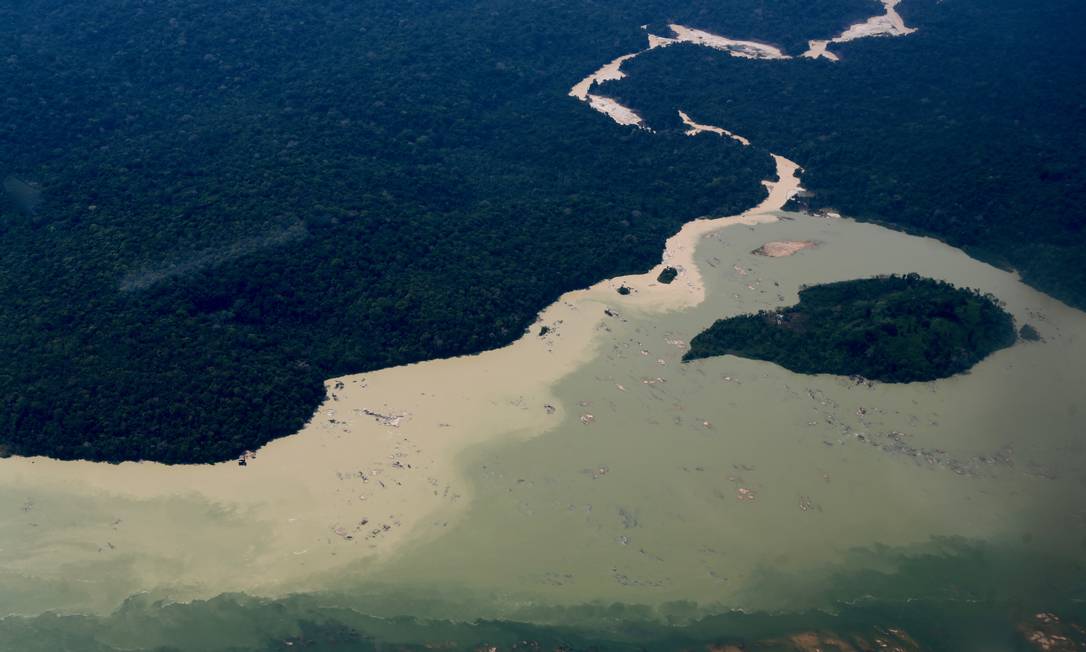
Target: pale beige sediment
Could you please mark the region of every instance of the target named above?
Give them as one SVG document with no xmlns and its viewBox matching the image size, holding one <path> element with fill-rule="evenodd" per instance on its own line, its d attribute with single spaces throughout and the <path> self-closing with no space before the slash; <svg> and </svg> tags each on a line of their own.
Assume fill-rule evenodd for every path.
<svg viewBox="0 0 1086 652">
<path fill-rule="evenodd" d="M 329 397 L 301 432 L 265 445 L 242 466 L 237 463 L 169 466 L 150 462 L 112 464 L 18 457 L 0 460 L 0 490 L 18 495 L 59 520 L 41 531 L 51 543 L 16 554 L 0 551 L 1 570 L 39 581 L 97 582 L 93 564 L 124 556 L 133 563 L 116 591 L 119 596 L 163 585 L 188 587 L 183 597 L 200 597 L 233 590 L 269 595 L 320 587 L 320 578 L 393 554 L 408 540 L 425 539 L 452 521 L 468 501 L 468 489 L 459 469 L 457 457 L 471 445 L 538 434 L 561 422 L 565 410 L 550 392 L 554 383 L 591 358 L 598 344 L 596 333 L 609 318 L 604 309 L 658 311 L 698 304 L 706 292 L 692 255 L 700 235 L 728 226 L 776 221 L 774 213 L 799 189 L 798 165 L 776 156 L 778 181 L 766 183 L 769 195 L 760 205 L 738 216 L 692 221 L 668 241 L 662 263 L 648 273 L 611 279 L 565 295 L 541 312 L 535 325 L 513 344 L 477 355 L 430 361 L 327 381 Z M 100 520 L 64 513 L 65 496 L 105 506 Z M 161 518 L 149 515 L 174 513 L 179 500 L 193 506 L 196 516 Z M 679 267 L 679 277 L 670 285 L 655 282 L 664 265 Z M 625 297 L 615 291 L 620 284 L 634 291 Z"/>
<path fill-rule="evenodd" d="M 694 220 L 668 241 L 661 263 L 648 273 L 607 280 L 587 289 L 568 293 L 541 313 L 535 326 L 512 345 L 474 356 L 432 361 L 327 381 L 329 397 L 303 431 L 266 445 L 242 467 L 235 462 L 201 466 L 146 463 L 107 464 L 32 458 L 0 459 L 0 493 L 23 500 L 28 530 L 0 535 L 0 573 L 6 582 L 27 579 L 29 586 L 94 587 L 86 602 L 111 610 L 110 598 L 162 586 L 186 587 L 174 600 L 237 590 L 264 595 L 319 588 L 330 573 L 361 572 L 360 564 L 386 558 L 407 543 L 441 531 L 463 508 L 469 497 L 457 458 L 472 445 L 537 434 L 561 422 L 565 412 L 552 393 L 553 384 L 593 356 L 608 308 L 655 312 L 695 305 L 705 299 L 705 287 L 692 255 L 701 235 L 732 225 L 776 222 L 775 213 L 799 190 L 798 165 L 774 155 L 779 180 L 767 183 L 768 197 L 757 207 L 733 217 Z M 672 24 L 676 39 L 649 37 L 650 49 L 681 41 L 713 47 L 743 58 L 787 59 L 773 46 L 733 40 Z M 621 65 L 637 53 L 612 60 L 570 92 L 623 124 L 639 124 L 636 113 L 607 98 L 590 94 L 591 85 L 622 77 Z M 655 281 L 664 266 L 676 267 L 680 275 L 669 285 Z M 614 290 L 623 284 L 633 292 L 623 297 Z M 540 337 L 542 325 L 552 330 Z"/>
<path fill-rule="evenodd" d="M 693 257 L 698 241 L 702 236 L 722 228 L 739 224 L 752 225 L 777 221 L 776 212 L 782 209 L 789 200 L 802 190 L 797 173 L 800 169 L 799 165 L 779 155 L 772 155 L 776 165 L 778 180 L 774 182 L 763 182 L 768 192 L 766 199 L 755 207 L 737 216 L 699 219 L 688 223 L 675 235 L 668 239 L 661 263 L 645 274 L 613 278 L 604 283 L 613 293 L 622 285 L 630 289 L 631 293 L 621 297 L 621 305 L 657 310 L 662 309 L 675 309 L 697 305 L 705 299 L 705 285 Z M 670 284 L 659 283 L 656 279 L 666 266 L 678 270 L 679 274 Z"/>
<path fill-rule="evenodd" d="M 745 41 L 732 39 L 701 30 L 690 28 L 676 24 L 670 24 L 669 27 L 674 34 L 676 41 L 701 45 L 726 52 L 735 57 L 755 59 L 785 60 L 791 58 L 776 47 L 768 44 L 751 41 Z"/>
<path fill-rule="evenodd" d="M 808 43 L 808 50 L 800 56 L 813 59 L 825 58 L 831 61 L 839 61 L 839 56 L 827 49 L 831 41 L 829 40 L 810 40 Z"/>
<path fill-rule="evenodd" d="M 817 246 L 817 243 L 810 241 L 773 241 L 764 244 L 753 252 L 755 254 L 774 258 L 791 256 L 803 250 Z"/>
<path fill-rule="evenodd" d="M 700 124 L 692 120 L 689 115 L 680 110 L 678 112 L 682 121 L 689 129 L 685 132 L 687 135 L 694 136 L 704 133 L 713 133 L 731 138 L 745 146 L 749 146 L 751 144 L 748 138 L 740 136 L 720 127 L 709 125 Z"/>
<path fill-rule="evenodd" d="M 809 48 L 802 56 L 808 58 L 826 58 L 832 61 L 838 61 L 840 57 L 827 49 L 831 43 L 844 43 L 858 39 L 882 36 L 904 36 L 913 33 L 917 29 L 906 26 L 902 17 L 897 13 L 896 8 L 901 0 L 881 0 L 885 10 L 883 15 L 875 16 L 862 23 L 852 25 L 838 36 L 829 40 L 809 40 Z"/>
<path fill-rule="evenodd" d="M 625 78 L 625 73 L 620 69 L 623 63 L 634 58 L 647 51 L 672 44 L 677 41 L 649 34 L 648 39 L 648 49 L 622 55 L 602 66 L 573 86 L 568 95 L 588 103 L 593 109 L 611 117 L 617 123 L 624 126 L 637 126 L 645 129 L 643 121 L 636 112 L 611 98 L 590 93 L 594 85 Z"/>
<path fill-rule="evenodd" d="M 571 90 L 569 95 L 585 101 L 589 100 L 589 93 L 593 84 L 625 78 L 625 74 L 621 69 L 622 63 L 639 55 L 640 51 L 620 56 L 600 68 L 596 71 L 579 82 Z M 650 50 L 652 47 L 652 42 L 650 37 Z"/>
<path fill-rule="evenodd" d="M 675 39 L 648 34 L 648 45 L 646 49 L 620 56 L 605 64 L 573 86 L 568 95 L 588 103 L 595 110 L 607 115 L 620 125 L 647 128 L 639 115 L 633 110 L 610 98 L 591 93 L 593 86 L 625 78 L 622 66 L 625 62 L 654 49 L 682 42 L 702 45 L 726 52 L 735 57 L 758 59 L 789 59 L 778 49 L 769 45 L 748 41 L 740 41 L 671 23 L 669 27 L 675 35 Z"/>
<path fill-rule="evenodd" d="M 787 60 L 792 58 L 777 47 L 763 43 L 734 39 L 673 23 L 668 25 L 674 36 L 670 38 L 648 34 L 648 47 L 643 50 L 619 56 L 601 67 L 580 81 L 571 88 L 569 95 L 589 103 L 596 110 L 608 115 L 618 123 L 623 125 L 646 126 L 636 112 L 612 99 L 592 94 L 591 90 L 594 85 L 625 78 L 626 74 L 621 70 L 624 63 L 646 52 L 677 43 L 688 43 L 712 48 L 740 58 L 771 60 Z M 831 43 L 842 43 L 862 38 L 881 36 L 903 36 L 916 32 L 914 28 L 907 27 L 895 8 L 901 0 L 882 0 L 885 13 L 849 27 L 838 36 L 827 40 L 810 40 L 809 49 L 800 56 L 807 58 L 825 58 L 832 61 L 838 61 L 840 57 L 827 49 Z M 746 139 L 724 132 L 747 145 Z"/>
<path fill-rule="evenodd" d="M 634 111 L 611 98 L 592 94 L 588 94 L 587 99 L 592 108 L 610 117 L 617 123 L 624 126 L 636 126 L 644 129 L 646 127 L 642 118 Z"/>
<path fill-rule="evenodd" d="M 679 42 L 675 39 L 648 34 L 649 49 L 654 49 L 658 47 L 664 47 Z"/>
<path fill-rule="evenodd" d="M 862 23 L 856 24 L 850 27 L 833 41 L 839 43 L 864 38 L 878 36 L 901 36 L 911 34 L 917 30 L 906 26 L 901 16 L 897 13 L 896 8 L 902 0 L 882 0 L 885 10 L 885 14 L 873 17 Z"/>
</svg>

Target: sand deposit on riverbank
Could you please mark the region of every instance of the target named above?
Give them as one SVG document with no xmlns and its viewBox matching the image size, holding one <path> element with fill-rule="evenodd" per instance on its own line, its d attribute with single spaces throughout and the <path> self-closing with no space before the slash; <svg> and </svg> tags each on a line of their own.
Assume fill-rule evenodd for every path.
<svg viewBox="0 0 1086 652">
<path fill-rule="evenodd" d="M 795 163 L 775 156 L 779 180 L 766 183 L 768 194 L 763 204 L 739 216 L 692 221 L 668 241 L 663 262 L 648 273 L 604 281 L 588 289 L 567 293 L 540 314 L 536 324 L 513 345 L 474 356 L 432 361 L 327 381 L 328 398 L 302 432 L 270 443 L 244 460 L 212 465 L 167 466 L 154 463 L 109 464 L 32 458 L 0 459 L 0 497 L 24 505 L 20 517 L 0 534 L 0 577 L 8 586 L 95 586 L 93 596 L 69 592 L 74 604 L 109 609 L 126 596 L 152 587 L 175 586 L 174 599 L 237 591 L 268 594 L 318 587 L 324 578 L 389 555 L 422 530 L 433 533 L 453 521 L 470 497 L 456 465 L 460 452 L 479 443 L 540 433 L 561 422 L 566 410 L 549 391 L 555 382 L 594 356 L 597 331 L 622 310 L 659 311 L 698 304 L 706 292 L 692 256 L 700 235 L 732 225 L 776 221 L 774 214 L 799 189 Z M 680 268 L 679 282 L 668 285 L 655 282 L 665 264 Z M 43 606 L 65 609 L 66 599 L 54 598 Z M 618 284 L 633 289 L 627 297 L 614 292 Z"/>
<path fill-rule="evenodd" d="M 652 50 L 678 43 L 687 43 L 711 48 L 739 58 L 769 60 L 789 60 L 793 58 L 775 46 L 753 41 L 736 40 L 701 30 L 673 23 L 668 26 L 674 37 L 663 37 L 648 33 L 648 45 L 646 49 L 620 56 L 605 64 L 573 86 L 567 95 L 587 103 L 595 110 L 608 116 L 621 125 L 650 129 L 635 110 L 611 98 L 591 93 L 593 88 L 606 82 L 623 79 L 627 75 L 621 70 L 624 63 Z M 853 25 L 833 39 L 809 41 L 809 48 L 801 57 L 837 61 L 840 57 L 827 49 L 831 43 L 842 43 L 862 38 L 878 36 L 904 36 L 917 31 L 906 26 L 895 8 L 901 0 L 882 0 L 886 13 Z M 745 145 L 749 145 L 750 141 L 722 128 L 698 124 L 680 110 L 683 122 L 689 127 L 687 133 L 693 135 L 709 131 L 730 137 Z"/>
<path fill-rule="evenodd" d="M 749 139 L 735 134 L 723 128 L 698 123 L 692 120 L 689 115 L 680 110 L 678 112 L 681 119 L 688 128 L 686 135 L 695 136 L 704 133 L 712 133 L 731 138 L 745 146 L 751 145 Z"/>
<path fill-rule="evenodd" d="M 752 252 L 752 254 L 775 258 L 791 256 L 803 250 L 817 246 L 817 243 L 810 241 L 776 241 L 772 242 L 768 242 Z"/>
<path fill-rule="evenodd" d="M 593 109 L 611 117 L 617 124 L 625 126 L 635 126 L 646 129 L 643 119 L 634 111 L 611 98 L 591 94 L 587 96 L 590 105 Z"/>
<path fill-rule="evenodd" d="M 697 44 L 723 51 L 734 57 L 754 59 L 783 60 L 791 58 L 776 47 L 768 44 L 751 41 L 736 40 L 701 30 L 691 28 L 676 24 L 669 24 L 669 28 L 675 36 L 674 40 L 678 42 Z"/>
<path fill-rule="evenodd" d="M 777 221 L 776 212 L 782 209 L 789 200 L 802 190 L 797 174 L 801 169 L 796 163 L 777 155 L 772 155 L 776 165 L 778 180 L 774 182 L 764 181 L 768 194 L 762 203 L 738 216 L 695 220 L 686 224 L 677 234 L 668 239 L 661 263 L 646 274 L 613 278 L 604 283 L 611 288 L 626 287 L 632 291 L 623 298 L 623 303 L 641 308 L 660 309 L 675 309 L 700 304 L 705 298 L 705 283 L 693 257 L 699 239 L 704 235 L 725 227 L 743 224 L 749 226 Z M 669 284 L 658 283 L 657 278 L 667 266 L 678 270 L 679 275 Z"/>
<path fill-rule="evenodd" d="M 735 40 L 707 32 L 671 23 L 668 28 L 674 33 L 674 38 L 661 37 L 653 34 L 648 35 L 648 48 L 636 52 L 622 55 L 605 64 L 573 86 L 568 95 L 588 103 L 595 110 L 607 115 L 620 125 L 647 128 L 640 116 L 632 109 L 621 104 L 614 99 L 591 93 L 594 86 L 627 77 L 621 68 L 623 63 L 652 50 L 678 43 L 688 43 L 705 46 L 725 52 L 732 56 L 753 59 L 790 59 L 776 47 L 756 42 Z M 746 139 L 727 134 L 745 144 L 750 144 Z"/>
<path fill-rule="evenodd" d="M 828 40 L 809 40 L 809 49 L 801 55 L 806 58 L 825 58 L 832 61 L 839 61 L 839 56 L 826 48 L 832 43 L 844 43 L 863 38 L 886 36 L 891 37 L 904 36 L 914 33 L 917 29 L 906 26 L 903 19 L 896 11 L 896 6 L 900 4 L 900 0 L 881 0 L 885 10 L 883 15 L 875 16 L 862 23 L 852 25 L 838 36 Z"/>
<path fill-rule="evenodd" d="M 320 588 L 331 578 L 364 574 L 371 564 L 450 526 L 471 497 L 457 460 L 471 446 L 539 434 L 563 421 L 567 409 L 551 394 L 554 384 L 593 357 L 601 330 L 624 310 L 657 312 L 696 305 L 706 299 L 705 285 L 693 255 L 700 236 L 725 227 L 778 221 L 775 213 L 800 189 L 796 163 L 774 155 L 779 180 L 766 183 L 768 196 L 760 205 L 738 216 L 692 221 L 668 241 L 662 263 L 648 273 L 603 281 L 588 289 L 567 293 L 540 314 L 536 324 L 512 345 L 475 356 L 433 361 L 329 380 L 328 398 L 302 432 L 270 443 L 244 460 L 205 466 L 167 466 L 151 463 L 106 464 L 31 458 L 0 459 L 0 501 L 12 507 L 0 523 L 0 611 L 31 613 L 44 610 L 110 610 L 133 593 L 170 586 L 169 599 L 178 600 L 230 591 L 271 594 Z M 682 40 L 752 58 L 787 58 L 772 46 L 727 39 L 672 24 L 677 39 L 651 38 L 649 49 Z M 627 55 L 609 62 L 570 92 L 623 124 L 640 124 L 635 112 L 589 91 L 595 83 L 620 78 Z M 666 265 L 680 270 L 675 282 L 665 285 L 655 280 Z M 614 290 L 623 285 L 631 291 L 623 297 Z"/>
</svg>

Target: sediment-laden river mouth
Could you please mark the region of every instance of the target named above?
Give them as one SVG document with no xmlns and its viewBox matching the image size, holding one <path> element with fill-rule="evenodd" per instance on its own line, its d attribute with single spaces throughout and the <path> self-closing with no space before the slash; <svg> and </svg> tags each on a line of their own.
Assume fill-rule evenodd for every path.
<svg viewBox="0 0 1086 652">
<path fill-rule="evenodd" d="M 922 546 L 938 539 L 989 542 L 1069 560 L 1081 556 L 1086 535 L 1081 500 L 1085 480 L 1080 393 L 1086 371 L 1067 360 L 1084 359 L 1086 316 L 1024 286 L 1014 275 L 983 264 L 944 244 L 850 221 L 789 214 L 777 223 L 724 228 L 702 239 L 696 257 L 706 281 L 707 299 L 695 307 L 656 314 L 616 294 L 599 312 L 597 353 L 553 388 L 567 415 L 559 425 L 527 440 L 477 448 L 463 458 L 474 489 L 468 514 L 431 543 L 409 550 L 376 573 L 379 578 L 422 584 L 443 576 L 449 583 L 509 593 L 512 578 L 520 595 L 539 601 L 590 600 L 663 604 L 675 600 L 772 610 L 790 606 L 824 607 L 823 583 L 845 567 L 857 572 L 857 550 Z M 772 364 L 728 356 L 680 364 L 690 339 L 718 318 L 793 304 L 801 286 L 875 275 L 914 272 L 993 294 L 1020 323 L 1035 323 L 1044 333 L 1045 343 L 1020 343 L 991 355 L 966 374 L 925 383 L 883 384 L 836 376 L 794 374 Z M 800 256 L 770 259 L 753 253 L 763 242 L 819 241 Z M 525 410 L 544 409 L 525 398 Z"/>
<path fill-rule="evenodd" d="M 799 189 L 798 165 L 778 155 L 766 202 L 738 216 L 692 221 L 670 240 L 657 268 L 563 295 L 514 345 L 475 356 L 440 360 L 329 380 L 328 399 L 304 430 L 227 464 L 173 467 L 139 463 L 113 465 L 31 458 L 0 459 L 0 616 L 0 650 L 259 650 L 301 648 L 508 649 L 921 650 L 1082 649 L 1086 472 L 1082 387 L 1086 386 L 1086 315 L 1027 287 L 1018 278 L 935 241 L 845 219 L 779 211 Z M 803 286 L 881 275 L 914 273 L 992 294 L 1018 322 L 1035 328 L 1040 338 L 997 351 L 966 373 L 937 381 L 889 385 L 840 376 L 795 374 L 770 363 L 727 356 L 682 364 L 689 340 L 718 319 L 791 305 Z M 573 88 L 572 95 L 626 125 L 648 128 L 636 113 L 591 90 L 622 75 L 627 55 L 611 62 Z M 812 47 L 808 56 L 836 59 L 827 46 L 866 36 L 908 34 L 891 0 L 883 0 L 887 14 Z M 784 58 L 776 49 L 672 25 L 676 39 L 759 59 Z M 692 136 L 750 145 L 745 138 L 681 114 Z"/>
<path fill-rule="evenodd" d="M 1079 565 L 1086 540 L 1081 402 L 1086 316 L 1026 287 L 1014 275 L 985 265 L 944 244 L 848 220 L 782 213 L 777 221 L 732 223 L 701 238 L 692 261 L 704 282 L 704 300 L 676 300 L 661 310 L 650 298 L 666 288 L 675 297 L 698 295 L 686 273 L 665 287 L 652 274 L 610 282 L 569 300 L 561 313 L 543 313 L 552 329 L 542 338 L 532 329 L 533 357 L 491 355 L 403 368 L 389 387 L 401 401 L 409 389 L 419 397 L 384 407 L 382 394 L 368 414 L 348 409 L 383 384 L 380 374 L 332 381 L 333 395 L 310 437 L 340 456 L 337 439 L 362 437 L 393 444 L 387 456 L 305 462 L 342 488 L 336 521 L 319 505 L 311 516 L 270 484 L 258 483 L 272 507 L 201 497 L 198 475 L 188 492 L 169 486 L 162 496 L 129 478 L 115 486 L 107 479 L 113 468 L 38 460 L 3 460 L 0 496 L 9 508 L 0 531 L 4 611 L 31 615 L 47 610 L 108 614 L 130 595 L 145 592 L 152 605 L 128 602 L 148 631 L 158 631 L 161 604 L 237 591 L 274 597 L 302 591 L 316 604 L 377 616 L 409 614 L 456 620 L 482 618 L 601 627 L 609 605 L 622 605 L 619 619 L 652 620 L 670 612 L 684 622 L 731 610 L 795 614 L 876 597 L 917 608 L 927 600 L 960 599 L 1021 599 L 1038 611 L 1067 606 L 1084 576 Z M 1033 323 L 1044 338 L 997 352 L 964 375 L 928 383 L 887 385 L 834 376 L 802 376 L 768 363 L 727 357 L 680 364 L 688 340 L 718 317 L 795 303 L 799 286 L 865 276 L 917 272 L 998 296 L 1020 323 Z M 460 448 L 446 448 L 448 484 L 433 481 L 425 454 L 410 447 L 447 431 Z M 752 253 L 766 242 L 818 241 L 801 256 L 770 258 Z M 275 449 L 240 466 L 216 467 L 242 491 Z M 555 368 L 548 386 L 516 385 L 528 362 Z M 0 632 L 33 631 L 40 620 L 7 619 Z M 467 401 L 470 409 L 439 414 L 425 409 L 428 400 L 442 406 Z M 283 610 L 282 601 L 253 601 L 237 609 Z M 129 465 L 147 472 L 147 485 L 162 486 L 156 465 Z M 197 602 L 169 613 L 198 614 L 217 603 Z M 348 530 L 346 515 L 378 525 Z M 276 528 L 311 530 L 283 540 Z M 399 535 L 384 524 L 412 521 Z M 110 632 L 115 616 L 93 621 Z M 619 282 L 633 290 L 624 296 L 613 291 Z M 288 602 L 306 615 L 311 603 Z M 454 429 L 479 435 L 460 439 Z"/>
</svg>

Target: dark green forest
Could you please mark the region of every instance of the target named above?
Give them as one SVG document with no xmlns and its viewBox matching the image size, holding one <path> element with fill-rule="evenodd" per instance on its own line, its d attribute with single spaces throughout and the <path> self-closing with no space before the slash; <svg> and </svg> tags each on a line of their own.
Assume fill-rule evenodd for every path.
<svg viewBox="0 0 1086 652">
<path fill-rule="evenodd" d="M 301 428 L 324 396 L 324 378 L 500 346 L 518 337 L 542 308 L 566 291 L 615 275 L 643 271 L 657 262 L 665 239 L 691 217 L 740 211 L 763 197 L 759 180 L 773 175 L 766 152 L 723 142 L 622 128 L 565 95 L 571 85 L 616 54 L 644 46 L 643 23 L 675 21 L 734 29 L 784 43 L 798 40 L 810 24 L 836 30 L 875 4 L 869 0 L 708 2 L 524 0 L 241 0 L 227 4 L 203 0 L 13 0 L 0 5 L 0 175 L 6 180 L 0 220 L 0 451 L 103 460 L 150 459 L 172 463 L 219 461 Z"/>
<path fill-rule="evenodd" d="M 613 57 L 645 47 L 644 25 L 661 34 L 668 21 L 776 44 L 792 53 L 882 9 L 875 0 L 399 0 L 83 0 L 11 0 L 0 5 L 0 422 L 0 452 L 102 460 L 151 459 L 170 463 L 219 461 L 301 428 L 324 397 L 324 378 L 502 346 L 521 335 L 541 309 L 567 290 L 654 266 L 666 238 L 692 217 L 740 212 L 765 196 L 759 181 L 772 175 L 771 149 L 803 164 L 812 204 L 938 236 L 983 258 L 1020 269 L 1027 281 L 1079 306 L 1086 305 L 1083 155 L 1082 8 L 1068 0 L 1023 4 L 1005 0 L 906 0 L 900 11 L 921 31 L 905 39 L 872 39 L 837 47 L 843 61 L 757 62 L 681 45 L 629 62 L 630 78 L 605 87 L 644 115 L 656 133 L 618 126 L 565 94 L 574 83 Z M 754 139 L 751 149 L 727 139 L 687 138 L 677 124 L 677 109 Z"/>
<path fill-rule="evenodd" d="M 993 352 L 1012 345 L 1016 339 L 1013 318 L 990 296 L 913 274 L 838 282 L 800 289 L 798 304 L 786 308 L 722 319 L 693 339 L 684 361 L 723 355 L 731 355 L 773 362 L 798 373 L 847 375 L 894 383 L 935 380 L 964 372 Z"/>
<path fill-rule="evenodd" d="M 615 83 L 607 92 L 639 111 L 655 129 L 681 129 L 677 106 L 700 122 L 724 127 L 801 164 L 810 208 L 834 208 L 846 215 L 940 238 L 990 263 L 1018 270 L 1026 282 L 1076 307 L 1086 308 L 1086 82 L 1086 4 L 1070 0 L 952 0 L 906 0 L 898 7 L 907 24 L 919 30 L 907 37 L 865 39 L 831 47 L 842 60 L 743 61 L 692 46 L 670 47 L 633 61 L 625 68 L 630 78 Z"/>
</svg>

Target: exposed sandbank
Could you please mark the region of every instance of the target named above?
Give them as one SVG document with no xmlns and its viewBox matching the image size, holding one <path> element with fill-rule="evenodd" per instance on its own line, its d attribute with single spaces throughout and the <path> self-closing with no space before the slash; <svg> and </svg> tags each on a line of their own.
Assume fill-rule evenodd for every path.
<svg viewBox="0 0 1086 652">
<path fill-rule="evenodd" d="M 729 137 L 745 146 L 751 145 L 749 139 L 735 134 L 723 128 L 707 125 L 697 123 L 690 118 L 688 114 L 680 110 L 678 112 L 682 121 L 688 128 L 686 135 L 694 136 L 703 133 L 715 133 L 719 135 Z"/>
<path fill-rule="evenodd" d="M 743 215 L 692 221 L 668 241 L 661 264 L 645 274 L 606 280 L 587 289 L 568 293 L 541 313 L 534 327 L 512 345 L 475 356 L 425 362 L 327 381 L 329 397 L 301 433 L 269 443 L 244 461 L 202 466 L 167 466 L 151 463 L 106 464 L 31 458 L 0 459 L 0 494 L 24 505 L 0 541 L 0 580 L 9 586 L 56 586 L 71 594 L 69 602 L 46 601 L 48 608 L 113 608 L 124 596 L 153 587 L 174 586 L 173 599 L 213 595 L 226 591 L 273 594 L 319 588 L 327 578 L 398 551 L 406 541 L 443 528 L 465 506 L 468 490 L 456 459 L 473 445 L 542 432 L 563 420 L 565 408 L 551 395 L 553 384 L 592 357 L 609 308 L 656 312 L 696 305 L 705 299 L 705 285 L 692 255 L 700 236 L 724 227 L 777 221 L 775 214 L 800 189 L 797 164 L 775 155 L 778 181 L 766 182 L 768 197 Z M 701 44 L 744 58 L 781 59 L 788 57 L 772 46 L 729 39 L 672 24 L 676 39 L 649 36 L 649 50 L 679 41 Z M 645 126 L 638 115 L 609 98 L 589 93 L 593 85 L 623 77 L 620 66 L 638 53 L 617 58 L 577 84 L 570 93 L 621 123 Z M 666 265 L 680 270 L 675 282 L 663 285 L 655 280 Z M 626 297 L 614 292 L 621 284 L 632 290 Z M 34 612 L 36 606 L 28 599 L 20 607 Z M 704 130 L 731 135 L 719 128 Z"/>
<path fill-rule="evenodd" d="M 757 42 L 735 40 L 700 30 L 689 28 L 672 23 L 669 27 L 674 34 L 674 39 L 651 34 L 647 35 L 648 45 L 646 49 L 620 56 L 605 64 L 573 86 L 568 95 L 589 103 L 592 108 L 611 117 L 619 125 L 647 128 L 640 116 L 632 109 L 622 105 L 614 99 L 591 93 L 594 86 L 627 77 L 621 68 L 624 63 L 648 51 L 682 42 L 710 47 L 740 58 L 763 59 L 789 59 L 778 48 Z"/>
<path fill-rule="evenodd" d="M 675 36 L 674 41 L 701 45 L 726 52 L 732 56 L 741 58 L 779 60 L 785 60 L 791 58 L 776 47 L 768 44 L 751 41 L 745 41 L 732 39 L 701 30 L 690 28 L 676 24 L 670 24 L 669 27 Z"/>
<path fill-rule="evenodd" d="M 644 121 L 636 112 L 611 98 L 592 94 L 587 95 L 588 102 L 593 109 L 611 117 L 617 123 L 624 126 L 636 126 L 642 128 L 646 128 Z"/>
<path fill-rule="evenodd" d="M 321 579 L 398 550 L 411 531 L 439 532 L 465 505 L 468 489 L 457 467 L 458 454 L 476 444 L 544 431 L 562 421 L 566 409 L 551 395 L 552 384 L 594 356 L 597 329 L 609 318 L 604 309 L 660 311 L 697 304 L 705 298 L 705 288 L 692 256 L 698 239 L 704 233 L 732 225 L 776 221 L 774 214 L 799 188 L 796 163 L 775 156 L 779 179 L 766 184 L 769 196 L 760 205 L 738 216 L 692 221 L 667 242 L 662 263 L 647 273 L 606 280 L 586 289 L 567 293 L 540 314 L 536 324 L 512 345 L 473 356 L 432 361 L 328 380 L 328 398 L 301 433 L 269 443 L 240 464 L 167 466 L 154 463 L 111 464 L 28 458 L 0 459 L 0 495 L 21 496 L 26 505 L 24 526 L 44 541 L 17 549 L 0 540 L 0 574 L 45 584 L 61 582 L 118 583 L 94 598 L 103 610 L 133 592 L 161 586 L 183 587 L 173 598 L 207 596 L 230 590 L 269 594 L 320 587 Z M 68 508 L 75 497 L 113 505 L 104 512 Z M 655 279 L 666 264 L 681 270 L 677 282 L 662 285 Z M 622 297 L 613 290 L 621 284 L 633 293 Z M 125 573 L 116 573 L 106 560 L 124 565 Z"/>
<path fill-rule="evenodd" d="M 803 250 L 817 246 L 817 243 L 810 241 L 775 241 L 768 242 L 752 252 L 757 255 L 775 258 L 780 257 L 787 257 L 795 254 Z"/>
<path fill-rule="evenodd" d="M 844 43 L 863 38 L 886 36 L 894 37 L 908 35 L 915 32 L 915 28 L 907 27 L 895 8 L 902 0 L 881 0 L 885 10 L 883 15 L 875 16 L 862 23 L 852 25 L 838 36 L 828 40 L 809 40 L 809 48 L 802 56 L 808 58 L 824 58 L 834 61 L 838 61 L 840 57 L 826 48 L 832 43 Z"/>
<path fill-rule="evenodd" d="M 601 84 L 607 81 L 622 79 L 626 76 L 621 70 L 622 63 L 637 56 L 640 52 L 623 55 L 606 64 L 593 73 L 576 84 L 571 90 L 569 95 L 582 100 L 588 100 L 590 91 L 593 84 Z"/>
</svg>

